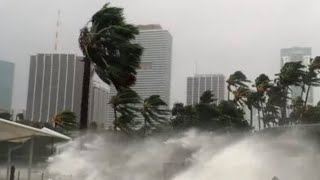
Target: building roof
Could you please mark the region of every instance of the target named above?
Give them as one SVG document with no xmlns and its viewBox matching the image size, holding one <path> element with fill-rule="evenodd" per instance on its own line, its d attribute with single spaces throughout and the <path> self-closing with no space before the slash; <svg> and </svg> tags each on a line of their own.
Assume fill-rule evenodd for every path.
<svg viewBox="0 0 320 180">
<path fill-rule="evenodd" d="M 3 119 L 0 118 L 0 143 L 1 141 L 20 142 L 24 142 L 34 136 L 40 136 L 57 138 L 65 140 L 71 140 L 71 138 L 55 131 L 45 128 L 40 129 L 29 126 L 14 122 Z"/>
<path fill-rule="evenodd" d="M 146 25 L 138 25 L 136 26 L 140 29 L 138 30 L 151 30 L 162 29 L 161 25 L 157 24 L 148 24 Z"/>
</svg>

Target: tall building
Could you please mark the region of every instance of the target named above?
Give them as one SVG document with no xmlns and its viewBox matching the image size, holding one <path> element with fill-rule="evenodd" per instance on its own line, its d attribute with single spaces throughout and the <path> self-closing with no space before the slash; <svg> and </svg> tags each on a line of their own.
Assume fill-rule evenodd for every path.
<svg viewBox="0 0 320 180">
<path fill-rule="evenodd" d="M 213 92 L 214 94 L 214 98 L 216 98 L 219 102 L 225 99 L 225 76 L 221 74 L 205 74 L 203 75 L 196 75 L 193 77 L 188 77 L 187 80 L 187 99 L 186 104 L 189 105 L 193 105 L 199 103 L 201 95 L 206 91 L 209 90 Z"/>
<path fill-rule="evenodd" d="M 140 69 L 137 72 L 137 80 L 135 85 L 133 88 L 143 99 L 148 97 L 152 95 L 159 95 L 169 106 L 170 102 L 170 95 L 171 73 L 171 61 L 172 41 L 172 37 L 168 31 L 164 29 L 159 25 L 139 25 L 140 34 L 136 36 L 135 42 L 141 45 L 144 49 L 141 59 Z M 113 114 L 111 110 L 108 113 L 108 121 L 111 123 L 113 119 Z M 111 87 L 111 96 L 115 95 L 116 93 L 115 89 Z"/>
<path fill-rule="evenodd" d="M 106 120 L 107 116 L 108 99 L 109 93 L 109 88 L 102 85 L 103 83 L 101 82 L 93 81 L 91 84 L 90 90 L 89 107 L 88 117 L 89 121 L 93 121 L 97 123 L 98 126 L 105 126 L 107 122 Z"/>
<path fill-rule="evenodd" d="M 84 62 L 82 61 L 82 57 L 77 56 L 74 54 L 38 54 L 31 56 L 30 63 L 29 79 L 26 112 L 26 119 L 33 121 L 46 122 L 50 121 L 55 115 L 65 110 L 74 111 L 78 119 L 80 118 L 81 104 L 84 67 Z M 102 123 L 102 116 L 106 117 L 106 114 L 99 114 L 105 112 L 103 109 L 107 109 L 106 104 L 101 104 L 99 100 L 106 96 L 108 90 L 104 89 L 97 94 L 97 90 L 101 86 L 97 86 L 95 82 L 92 81 L 90 85 L 89 104 L 89 121 L 94 121 Z M 100 106 L 105 105 L 105 108 Z M 91 109 L 96 108 L 98 109 Z"/>
<path fill-rule="evenodd" d="M 280 53 L 281 57 L 281 68 L 285 63 L 290 62 L 296 62 L 300 61 L 305 65 L 309 65 L 312 54 L 312 48 L 310 47 L 293 47 L 291 48 L 285 48 L 281 49 Z M 297 97 L 301 96 L 301 91 L 302 93 L 301 87 L 298 87 L 295 86 L 291 87 L 291 98 L 293 99 Z M 308 104 L 313 104 L 314 99 L 313 94 L 313 90 L 311 87 L 308 99 Z"/>
<path fill-rule="evenodd" d="M 2 61 L 0 59 L 0 113 L 4 111 L 9 112 L 11 111 L 12 101 L 13 84 L 14 78 L 14 64 L 10 62 Z"/>
</svg>

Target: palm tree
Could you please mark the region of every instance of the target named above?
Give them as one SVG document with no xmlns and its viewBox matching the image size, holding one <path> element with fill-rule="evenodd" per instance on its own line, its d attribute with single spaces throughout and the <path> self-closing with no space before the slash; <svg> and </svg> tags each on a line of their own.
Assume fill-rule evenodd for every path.
<svg viewBox="0 0 320 180">
<path fill-rule="evenodd" d="M 280 117 L 279 112 L 277 108 L 277 107 L 271 105 L 267 103 L 266 102 L 266 106 L 264 110 L 265 111 L 264 114 L 265 114 L 263 118 L 263 120 L 266 124 L 266 126 L 267 124 L 269 128 L 270 127 L 270 123 L 272 123 L 274 128 L 277 124 L 278 125 L 277 119 L 281 118 Z"/>
<path fill-rule="evenodd" d="M 264 104 L 266 100 L 265 93 L 266 95 L 267 90 L 271 87 L 270 82 L 270 80 L 268 76 L 264 74 L 260 74 L 255 80 L 255 85 L 257 92 L 259 96 L 258 97 L 258 101 L 260 105 L 259 106 L 261 109 L 262 115 L 262 119 L 264 119 Z M 264 128 L 266 128 L 266 123 L 267 122 L 263 121 Z M 259 119 L 259 123 L 260 125 L 260 121 Z"/>
<path fill-rule="evenodd" d="M 200 99 L 200 103 L 206 104 L 210 104 L 215 102 L 216 101 L 218 100 L 214 98 L 214 95 L 212 91 L 208 90 L 206 91 L 201 95 Z"/>
<path fill-rule="evenodd" d="M 276 85 L 280 88 L 281 88 L 282 94 L 284 99 L 281 106 L 281 113 L 282 121 L 285 122 L 287 121 L 287 98 L 290 87 L 291 86 L 297 86 L 301 87 L 303 83 L 302 83 L 303 78 L 305 75 L 305 70 L 304 72 L 305 67 L 302 63 L 301 61 L 297 62 L 287 62 L 281 69 L 279 74 L 276 74 L 277 78 L 275 80 Z"/>
<path fill-rule="evenodd" d="M 268 99 L 266 107 L 265 112 L 268 112 L 267 108 L 271 110 L 272 107 L 272 111 L 276 111 L 280 110 L 282 114 L 283 111 L 282 110 L 283 104 L 285 104 L 287 99 L 287 93 L 283 91 L 284 90 L 280 87 L 276 85 L 277 86 L 271 86 L 267 92 L 266 94 L 267 94 Z M 286 119 L 282 117 L 279 120 L 278 125 L 283 125 L 286 123 Z"/>
<path fill-rule="evenodd" d="M 230 75 L 227 81 L 226 81 L 228 85 L 227 87 L 229 92 L 228 95 L 228 100 L 230 100 L 230 94 L 232 91 L 232 87 L 236 87 L 236 88 L 240 86 L 247 87 L 249 87 L 244 83 L 250 82 L 247 78 L 245 74 L 244 74 L 240 71 L 236 71 L 235 73 Z"/>
<path fill-rule="evenodd" d="M 184 128 L 185 124 L 185 107 L 183 103 L 177 102 L 176 103 L 175 102 L 171 111 L 171 116 L 172 114 L 171 121 L 173 128 L 178 128 L 176 129 L 183 128 Z"/>
<path fill-rule="evenodd" d="M 304 99 L 303 101 L 302 97 L 297 97 L 292 100 L 292 112 L 290 113 L 290 117 L 293 121 L 294 119 L 296 124 L 299 121 L 303 114 L 304 108 Z"/>
<path fill-rule="evenodd" d="M 79 41 L 79 45 L 84 55 L 85 67 L 86 70 L 90 69 L 90 64 L 92 64 L 98 76 L 106 83 L 115 87 L 117 91 L 131 87 L 136 82 L 136 69 L 139 68 L 140 60 L 142 53 L 142 47 L 132 41 L 139 32 L 137 27 L 126 23 L 123 14 L 123 8 L 110 7 L 108 3 L 100 10 L 93 15 L 91 19 L 80 32 Z M 87 113 L 83 112 L 81 115 L 81 127 L 86 128 L 87 126 Z M 80 111 L 87 111 L 88 95 L 84 95 L 82 101 L 82 110 Z M 89 94 L 89 90 L 88 75 L 88 71 L 87 74 L 84 78 L 84 88 L 86 94 Z"/>
<path fill-rule="evenodd" d="M 61 127 L 63 129 L 67 130 L 71 130 L 77 128 L 78 124 L 76 120 L 76 116 L 75 113 L 68 110 L 66 110 L 54 116 L 52 120 L 54 124 L 54 127 Z"/>
<path fill-rule="evenodd" d="M 197 125 L 199 129 L 209 130 L 216 129 L 217 123 L 217 118 L 219 117 L 220 113 L 216 104 L 216 100 L 212 91 L 208 90 L 203 93 L 200 98 L 200 103 L 195 105 L 195 109 L 197 113 L 198 117 Z"/>
<path fill-rule="evenodd" d="M 247 87 L 243 86 L 241 86 L 238 88 L 234 91 L 233 90 L 234 97 L 234 101 L 233 99 L 234 103 L 235 103 L 242 106 L 246 103 L 246 99 L 245 99 L 248 95 L 250 92 L 250 91 Z"/>
<path fill-rule="evenodd" d="M 255 86 L 257 90 L 258 93 L 264 94 L 268 89 L 271 85 L 270 84 L 270 80 L 268 76 L 264 74 L 260 74 L 255 80 Z"/>
<path fill-rule="evenodd" d="M 185 123 L 187 127 L 191 127 L 191 126 L 195 125 L 199 118 L 198 115 L 196 108 L 192 105 L 186 105 L 184 108 L 185 117 L 184 120 L 185 118 Z"/>
<path fill-rule="evenodd" d="M 159 95 L 151 95 L 151 96 L 145 99 L 142 105 L 142 107 L 140 111 L 142 115 L 144 118 L 144 135 L 146 135 L 147 130 L 147 126 L 151 126 L 156 127 L 156 124 L 163 124 L 167 122 L 168 120 L 168 116 L 170 112 L 167 108 L 167 104 L 161 99 Z"/>
<path fill-rule="evenodd" d="M 311 63 L 308 67 L 308 70 L 303 77 L 303 82 L 301 96 L 302 98 L 303 93 L 305 90 L 305 86 L 307 86 L 307 90 L 304 102 L 304 106 L 303 111 L 307 110 L 306 109 L 307 104 L 311 87 L 314 86 L 320 86 L 320 78 L 318 78 L 319 73 L 320 69 L 320 57 L 316 57 L 315 59 L 311 59 Z"/>
<path fill-rule="evenodd" d="M 117 93 L 117 95 L 112 97 L 109 103 L 112 107 L 114 111 L 114 115 L 113 128 L 116 132 L 119 129 L 126 133 L 129 133 L 127 128 L 127 124 L 123 124 L 128 121 L 128 117 L 132 118 L 137 117 L 135 113 L 139 110 L 136 105 L 140 103 L 140 98 L 136 92 L 128 88 L 127 89 L 123 89 Z M 120 117 L 118 117 L 118 113 L 120 113 Z M 126 119 L 125 121 L 123 120 Z"/>
<path fill-rule="evenodd" d="M 257 110 L 260 111 L 259 97 L 260 97 L 259 93 L 251 91 L 248 93 L 247 94 L 246 101 L 245 103 L 250 111 L 250 126 L 253 126 L 253 108 L 259 109 Z M 260 119 L 258 119 L 259 123 L 260 125 Z M 260 129 L 260 126 L 259 127 Z"/>
</svg>

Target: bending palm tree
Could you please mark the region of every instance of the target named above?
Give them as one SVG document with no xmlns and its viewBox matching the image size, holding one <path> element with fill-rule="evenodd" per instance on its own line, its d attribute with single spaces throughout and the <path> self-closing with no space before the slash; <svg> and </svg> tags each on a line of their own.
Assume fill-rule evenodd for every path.
<svg viewBox="0 0 320 180">
<path fill-rule="evenodd" d="M 163 124 L 167 122 L 168 120 L 169 111 L 167 108 L 167 104 L 161 99 L 159 95 L 152 95 L 144 100 L 143 105 L 141 109 L 141 113 L 144 118 L 144 135 L 146 135 L 147 127 L 148 125 L 151 126 L 155 127 L 157 123 L 158 124 Z"/>
<path fill-rule="evenodd" d="M 200 103 L 205 104 L 211 104 L 217 101 L 218 100 L 214 98 L 214 95 L 212 91 L 208 90 L 206 91 L 201 95 L 200 99 Z"/>
<path fill-rule="evenodd" d="M 116 96 L 113 96 L 109 102 L 114 110 L 114 118 L 113 127 L 116 132 L 118 128 L 126 133 L 130 132 L 129 131 L 127 122 L 132 121 L 135 116 L 136 118 L 135 112 L 139 111 L 136 107 L 137 104 L 140 103 L 140 98 L 136 92 L 130 89 L 123 89 L 122 91 L 118 92 Z M 118 113 L 122 114 L 120 115 L 122 116 L 118 117 Z"/>
<path fill-rule="evenodd" d="M 240 86 L 245 87 L 249 87 L 244 83 L 249 82 L 250 82 L 244 74 L 240 71 L 236 71 L 235 73 L 230 75 L 227 81 L 226 81 L 228 85 L 227 87 L 229 92 L 228 95 L 228 100 L 230 100 L 230 93 L 232 92 L 232 88 L 230 87 L 238 87 Z"/>
<path fill-rule="evenodd" d="M 246 101 L 245 99 L 248 95 L 250 91 L 247 87 L 239 87 L 237 90 L 233 91 L 234 97 L 234 101 L 233 99 L 234 103 L 235 103 L 242 106 L 244 105 Z"/>
<path fill-rule="evenodd" d="M 139 68 L 140 58 L 143 50 L 141 46 L 131 42 L 139 32 L 135 26 L 126 23 L 123 14 L 123 8 L 111 7 L 107 3 L 103 8 L 93 15 L 91 19 L 85 27 L 81 29 L 79 39 L 79 44 L 84 56 L 84 61 L 89 62 L 92 63 L 97 74 L 103 81 L 110 85 L 113 84 L 117 91 L 121 91 L 123 89 L 131 87 L 136 82 L 136 69 Z M 86 128 L 87 126 L 87 117 L 85 117 L 87 113 L 82 113 L 81 121 L 81 127 Z M 86 106 L 88 102 L 88 96 L 83 96 L 82 102 L 82 111 L 87 111 Z M 88 80 L 84 81 L 84 86 L 89 86 Z M 89 63 L 88 63 L 86 67 L 90 67 Z M 87 93 L 88 95 L 89 91 L 87 87 Z"/>
<path fill-rule="evenodd" d="M 281 69 L 280 73 L 275 75 L 278 76 L 275 81 L 277 86 L 281 89 L 283 97 L 283 103 L 281 106 L 281 112 L 282 122 L 287 122 L 287 98 L 290 86 L 297 86 L 301 87 L 302 85 L 302 80 L 305 74 L 305 70 L 304 72 L 305 66 L 301 64 L 303 63 L 301 61 L 297 62 L 289 62 L 284 65 Z"/>
<path fill-rule="evenodd" d="M 304 102 L 303 113 L 306 109 L 308 100 L 311 87 L 314 86 L 320 86 L 320 78 L 318 78 L 319 73 L 320 69 L 320 57 L 316 57 L 315 59 L 311 59 L 311 63 L 308 68 L 308 70 L 304 77 L 303 76 L 303 81 L 301 97 L 302 99 L 302 95 L 305 90 L 305 86 L 307 86 L 307 90 Z"/>
<path fill-rule="evenodd" d="M 250 126 L 253 126 L 253 108 L 259 109 L 257 110 L 260 111 L 259 98 L 259 94 L 256 92 L 252 92 L 252 91 L 248 93 L 246 99 L 247 99 L 245 103 L 246 103 L 247 106 L 250 111 Z M 260 119 L 258 119 L 259 123 L 259 129 L 261 128 L 260 125 Z"/>
<path fill-rule="evenodd" d="M 259 107 L 261 108 L 262 114 L 262 119 L 264 120 L 265 111 L 264 110 L 264 104 L 266 100 L 265 93 L 266 95 L 267 90 L 271 87 L 270 80 L 268 76 L 264 74 L 260 74 L 255 80 L 255 86 L 257 90 L 258 96 Z M 263 121 L 264 128 L 266 128 L 266 123 L 267 122 Z"/>
<path fill-rule="evenodd" d="M 54 127 L 60 127 L 66 130 L 70 130 L 75 129 L 77 128 L 78 124 L 76 120 L 76 116 L 75 113 L 67 110 L 62 112 L 61 113 L 54 116 L 52 120 L 54 124 Z"/>
</svg>

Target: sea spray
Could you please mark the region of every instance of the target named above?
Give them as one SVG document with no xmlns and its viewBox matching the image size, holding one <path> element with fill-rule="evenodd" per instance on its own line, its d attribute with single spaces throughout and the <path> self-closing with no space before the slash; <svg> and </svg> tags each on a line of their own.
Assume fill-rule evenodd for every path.
<svg viewBox="0 0 320 180">
<path fill-rule="evenodd" d="M 178 134 L 168 139 L 158 138 L 147 138 L 142 140 L 128 141 L 115 140 L 107 136 L 97 135 L 90 135 L 76 139 L 60 147 L 60 152 L 49 159 L 48 172 L 53 175 L 70 175 L 73 179 L 82 180 L 160 180 L 167 179 L 182 180 L 270 180 L 273 176 L 277 176 L 282 180 L 319 180 L 319 175 L 320 161 L 318 147 L 311 141 L 307 140 L 299 133 L 285 132 L 280 135 L 254 135 L 243 137 L 231 135 L 219 135 L 212 133 L 202 133 L 195 130 L 191 130 L 182 134 Z M 182 167 L 172 168 L 175 166 L 180 166 Z"/>
</svg>

